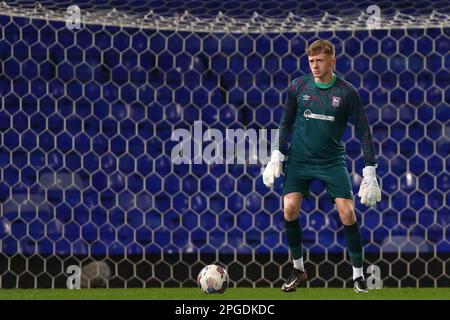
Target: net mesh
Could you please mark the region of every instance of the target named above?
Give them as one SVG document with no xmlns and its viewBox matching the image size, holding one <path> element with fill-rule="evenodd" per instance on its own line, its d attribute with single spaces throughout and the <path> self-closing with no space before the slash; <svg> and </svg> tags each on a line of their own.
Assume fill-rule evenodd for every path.
<svg viewBox="0 0 450 320">
<path fill-rule="evenodd" d="M 322 4 L 315 2 L 300 4 L 294 1 L 283 2 L 271 0 L 245 3 L 241 1 L 223 6 L 220 2 L 198 1 L 180 4 L 176 1 L 153 1 L 136 3 L 125 1 L 104 1 L 100 3 L 90 0 L 76 4 L 83 11 L 82 22 L 88 24 L 99 24 L 126 27 L 175 31 L 241 33 L 295 32 L 335 30 L 361 30 L 375 28 L 370 23 L 370 18 L 374 13 L 383 11 L 382 17 L 378 20 L 377 29 L 443 27 L 450 25 L 449 5 L 438 1 L 413 5 L 406 1 L 394 2 L 386 1 L 378 5 L 374 5 L 368 2 L 355 3 L 354 1 L 345 1 L 338 6 L 327 2 Z M 65 1 L 58 2 L 46 1 L 31 2 L 27 1 L 8 1 L 0 3 L 3 14 L 24 17 L 49 19 L 57 21 L 66 21 L 70 15 L 67 10 L 71 4 Z"/>
<path fill-rule="evenodd" d="M 232 286 L 279 286 L 290 269 L 281 208 L 281 180 L 272 191 L 262 184 L 261 165 L 176 165 L 171 162 L 172 132 L 180 127 L 191 131 L 195 120 L 200 120 L 205 128 L 269 129 L 278 127 L 288 81 L 309 71 L 303 49 L 316 38 L 330 39 L 337 47 L 337 73 L 358 88 L 371 122 L 377 155 L 379 180 L 384 196 L 375 210 L 355 203 L 365 251 L 365 264 L 379 265 L 385 286 L 449 286 L 449 189 L 448 160 L 449 148 L 449 4 L 432 1 L 416 4 L 386 1 L 381 4 L 381 25 L 376 30 L 367 25 L 369 3 L 345 1 L 336 8 L 328 0 L 296 6 L 290 2 L 264 1 L 233 1 L 223 6 L 214 2 L 194 1 L 182 6 L 172 1 L 87 1 L 79 3 L 83 25 L 79 31 L 66 28 L 67 2 L 6 1 L 0 4 L 0 138 L 0 208 L 0 283 L 2 287 L 66 287 L 68 265 L 83 266 L 83 286 L 134 287 L 194 286 L 197 273 L 207 263 L 221 261 L 227 265 Z M 320 183 L 312 183 L 312 200 L 303 202 L 301 218 L 304 240 L 306 267 L 311 279 L 307 285 L 342 287 L 351 284 L 351 267 L 345 252 L 345 241 L 338 215 Z M 343 133 L 355 195 L 361 180 L 362 158 L 352 127 Z"/>
</svg>

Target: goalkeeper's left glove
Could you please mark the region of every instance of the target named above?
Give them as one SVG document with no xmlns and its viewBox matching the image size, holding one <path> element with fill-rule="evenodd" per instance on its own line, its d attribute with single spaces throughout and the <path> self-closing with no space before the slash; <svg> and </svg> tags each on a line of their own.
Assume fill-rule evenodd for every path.
<svg viewBox="0 0 450 320">
<path fill-rule="evenodd" d="M 358 196 L 361 197 L 361 203 L 367 206 L 375 207 L 376 203 L 381 200 L 381 191 L 377 182 L 376 175 L 375 166 L 366 166 L 363 170 L 363 180 L 361 184 L 359 192 L 358 191 Z"/>
</svg>

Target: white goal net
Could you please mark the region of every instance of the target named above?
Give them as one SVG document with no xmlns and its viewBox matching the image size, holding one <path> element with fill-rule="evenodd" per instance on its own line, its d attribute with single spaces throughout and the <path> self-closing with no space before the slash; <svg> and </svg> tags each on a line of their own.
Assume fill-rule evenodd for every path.
<svg viewBox="0 0 450 320">
<path fill-rule="evenodd" d="M 220 261 L 226 265 L 232 286 L 280 286 L 290 267 L 281 203 L 281 180 L 270 190 L 262 184 L 261 164 L 175 164 L 171 161 L 172 135 L 177 128 L 193 132 L 196 120 L 205 129 L 216 129 L 223 134 L 228 128 L 246 130 L 277 129 L 289 80 L 308 72 L 304 50 L 310 42 L 320 37 L 332 41 L 338 50 L 336 72 L 355 86 L 363 99 L 374 137 L 382 199 L 376 209 L 368 209 L 356 201 L 357 218 L 360 223 L 365 254 L 364 266 L 378 265 L 384 286 L 450 286 L 449 199 L 449 63 L 450 3 L 428 0 L 429 6 L 410 1 L 385 1 L 377 7 L 366 2 L 298 1 L 194 1 L 183 3 L 176 1 L 79 1 L 77 9 L 65 1 L 4 1 L 0 6 L 0 288 L 47 288 L 66 287 L 69 265 L 82 267 L 82 287 L 195 287 L 197 274 L 205 264 Z M 352 271 L 338 214 L 320 183 L 312 184 L 312 199 L 303 203 L 301 216 L 306 266 L 312 287 L 347 287 Z M 355 195 L 361 179 L 362 159 L 359 143 L 350 126 L 344 135 Z"/>
</svg>

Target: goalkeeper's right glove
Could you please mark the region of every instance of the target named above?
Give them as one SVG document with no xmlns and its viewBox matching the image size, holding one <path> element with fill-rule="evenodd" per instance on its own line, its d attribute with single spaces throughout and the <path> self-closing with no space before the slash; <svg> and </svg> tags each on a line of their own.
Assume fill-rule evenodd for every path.
<svg viewBox="0 0 450 320">
<path fill-rule="evenodd" d="M 285 157 L 280 151 L 276 150 L 275 149 L 272 153 L 271 158 L 265 169 L 263 173 L 263 182 L 267 187 L 271 187 L 273 185 L 275 178 L 279 177 L 282 173 L 283 163 Z"/>
<path fill-rule="evenodd" d="M 377 202 L 381 201 L 381 191 L 378 184 L 376 177 L 376 166 L 366 166 L 363 170 L 363 180 L 360 186 L 360 189 L 357 196 L 361 197 L 361 204 L 372 207 L 375 207 Z"/>
</svg>

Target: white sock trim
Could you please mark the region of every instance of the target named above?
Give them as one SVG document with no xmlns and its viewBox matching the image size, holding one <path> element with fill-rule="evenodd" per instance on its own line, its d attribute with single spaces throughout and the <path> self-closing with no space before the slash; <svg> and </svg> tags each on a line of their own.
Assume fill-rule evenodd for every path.
<svg viewBox="0 0 450 320">
<path fill-rule="evenodd" d="M 354 280 L 359 277 L 363 277 L 364 278 L 363 268 L 358 268 L 352 267 L 353 269 L 353 280 Z"/>
<path fill-rule="evenodd" d="M 294 268 L 302 271 L 305 271 L 304 266 L 304 264 L 303 257 L 299 259 L 293 259 Z"/>
</svg>

